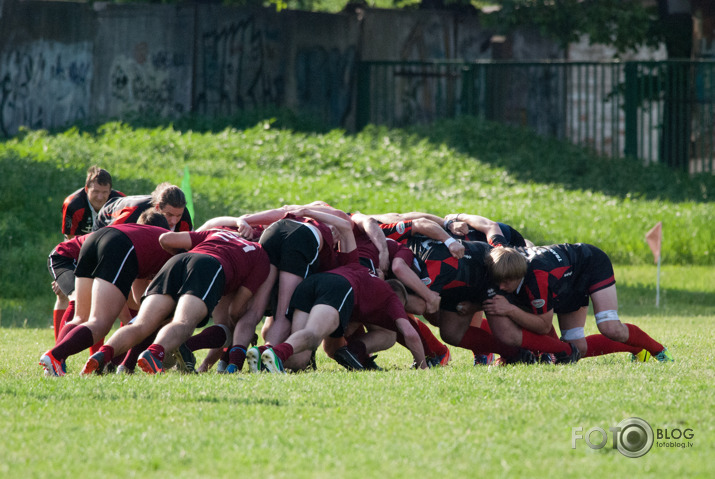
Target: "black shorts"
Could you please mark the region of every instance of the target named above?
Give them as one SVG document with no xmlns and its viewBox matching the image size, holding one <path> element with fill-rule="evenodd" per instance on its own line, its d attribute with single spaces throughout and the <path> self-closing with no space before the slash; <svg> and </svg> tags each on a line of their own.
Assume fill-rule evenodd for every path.
<svg viewBox="0 0 715 479">
<path fill-rule="evenodd" d="M 128 297 L 133 282 L 137 277 L 139 273 L 137 256 L 132 242 L 125 234 L 114 228 L 102 228 L 88 237 L 81 248 L 75 271 L 75 277 L 100 278 L 113 284 L 120 289 L 124 296 Z"/>
<path fill-rule="evenodd" d="M 287 318 L 291 319 L 295 309 L 309 313 L 315 305 L 322 304 L 330 306 L 337 310 L 339 314 L 339 327 L 329 336 L 334 337 L 342 337 L 352 314 L 354 303 L 354 294 L 351 284 L 342 276 L 330 273 L 321 273 L 312 275 L 301 282 L 296 289 L 291 299 Z"/>
<path fill-rule="evenodd" d="M 572 287 L 567 291 L 560 293 L 554 303 L 554 312 L 558 314 L 572 312 L 589 305 L 590 295 L 615 284 L 614 270 L 610 259 L 607 254 L 595 246 L 582 243 L 580 256 L 574 268 L 575 272 Z"/>
<path fill-rule="evenodd" d="M 191 295 L 200 299 L 206 304 L 208 311 L 207 315 L 196 327 L 201 327 L 205 325 L 222 296 L 225 284 L 225 274 L 222 266 L 216 258 L 205 254 L 188 252 L 177 254 L 168 260 L 150 284 L 144 296 L 155 294 L 169 295 L 176 301 L 183 295 Z"/>
<path fill-rule="evenodd" d="M 319 266 L 319 242 L 310 227 L 297 221 L 284 219 L 276 222 L 269 226 L 262 234 L 259 242 L 267 253 L 271 264 L 277 267 L 279 271 L 283 271 L 294 274 L 304 279 L 310 274 L 315 273 Z"/>
<path fill-rule="evenodd" d="M 68 257 L 57 254 L 52 254 L 48 256 L 48 269 L 53 278 L 63 293 L 68 296 L 75 290 L 75 276 L 76 260 Z"/>
</svg>

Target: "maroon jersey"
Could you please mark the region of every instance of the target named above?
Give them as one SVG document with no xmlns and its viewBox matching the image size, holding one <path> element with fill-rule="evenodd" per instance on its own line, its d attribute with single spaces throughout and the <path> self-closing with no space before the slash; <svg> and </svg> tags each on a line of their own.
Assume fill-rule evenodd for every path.
<svg viewBox="0 0 715 479">
<path fill-rule="evenodd" d="M 132 223 L 110 225 L 111 228 L 115 228 L 125 234 L 133 244 L 137 259 L 139 272 L 136 278 L 145 279 L 150 279 L 155 275 L 172 255 L 162 248 L 159 242 L 159 236 L 168 231 L 164 228 L 148 225 L 144 225 Z"/>
<path fill-rule="evenodd" d="M 221 263 L 225 277 L 224 295 L 235 292 L 242 286 L 246 287 L 254 294 L 269 275 L 270 264 L 268 256 L 264 249 L 259 244 L 246 240 L 235 232 L 227 229 L 213 229 L 200 232 L 189 232 L 192 243 L 191 253 L 199 253 L 208 255 L 213 257 Z"/>
<path fill-rule="evenodd" d="M 557 313 L 571 312 L 588 305 L 588 297 L 591 293 L 615 284 L 614 272 L 609 258 L 604 252 L 592 245 L 580 243 L 576 244 L 563 244 L 522 248 L 516 248 L 527 259 L 528 267 L 524 280 L 515 293 L 517 301 L 535 314 L 542 314 L 552 309 Z"/>
<path fill-rule="evenodd" d="M 400 318 L 408 318 L 404 308 L 398 297 L 386 282 L 370 274 L 370 272 L 358 263 L 352 262 L 328 272 L 339 275 L 347 279 L 353 289 L 354 303 L 352 321 L 368 322 L 368 318 L 376 318 L 370 320 L 371 324 L 392 324 L 391 330 L 395 330 L 394 320 Z M 374 321 L 383 321 L 380 323 Z"/>
<path fill-rule="evenodd" d="M 83 187 L 66 197 L 63 203 L 62 212 L 62 234 L 69 236 L 84 235 L 93 231 L 94 219 L 93 220 L 92 209 L 85 188 Z M 116 190 L 110 190 L 109 201 L 126 195 Z"/>
<path fill-rule="evenodd" d="M 82 245 L 85 241 L 89 235 L 82 235 L 80 236 L 76 236 L 69 240 L 59 243 L 50 254 L 55 254 L 76 260 L 78 259 L 80 250 Z"/>
<path fill-rule="evenodd" d="M 94 225 L 94 231 L 100 228 L 110 225 L 115 225 L 127 223 L 136 223 L 143 212 L 152 207 L 152 199 L 150 195 L 134 195 L 110 200 L 103 206 L 99 212 Z M 191 231 L 193 227 L 190 215 L 187 209 L 185 208 L 180 221 L 176 226 L 175 231 Z"/>
</svg>

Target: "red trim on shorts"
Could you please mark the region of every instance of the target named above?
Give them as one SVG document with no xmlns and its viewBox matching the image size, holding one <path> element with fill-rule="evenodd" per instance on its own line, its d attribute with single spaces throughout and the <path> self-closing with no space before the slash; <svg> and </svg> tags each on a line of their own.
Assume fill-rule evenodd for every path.
<svg viewBox="0 0 715 479">
<path fill-rule="evenodd" d="M 591 294 L 611 286 L 611 285 L 615 284 L 615 278 L 613 275 L 608 278 L 607 279 L 594 284 L 589 287 L 589 294 Z"/>
</svg>

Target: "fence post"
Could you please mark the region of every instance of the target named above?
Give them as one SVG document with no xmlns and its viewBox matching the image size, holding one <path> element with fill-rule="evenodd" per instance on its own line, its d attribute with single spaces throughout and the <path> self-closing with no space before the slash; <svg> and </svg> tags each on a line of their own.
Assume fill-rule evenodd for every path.
<svg viewBox="0 0 715 479">
<path fill-rule="evenodd" d="M 370 63 L 360 61 L 358 63 L 357 74 L 356 107 L 356 130 L 359 131 L 363 129 L 369 123 L 371 110 L 370 101 Z"/>
<path fill-rule="evenodd" d="M 638 155 L 638 105 L 639 101 L 638 74 L 637 63 L 628 61 L 625 65 L 625 87 L 624 106 L 625 128 L 625 147 L 624 152 L 625 156 L 636 158 Z"/>
</svg>

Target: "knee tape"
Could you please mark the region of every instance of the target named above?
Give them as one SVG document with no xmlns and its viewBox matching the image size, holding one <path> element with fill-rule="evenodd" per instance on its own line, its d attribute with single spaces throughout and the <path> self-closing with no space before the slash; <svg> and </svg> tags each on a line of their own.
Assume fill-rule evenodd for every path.
<svg viewBox="0 0 715 479">
<path fill-rule="evenodd" d="M 566 330 L 561 331 L 562 334 L 561 339 L 564 341 L 572 341 L 580 339 L 585 338 L 585 334 L 584 327 L 577 327 L 579 328 L 574 328 Z"/>
<path fill-rule="evenodd" d="M 230 330 L 227 326 L 222 324 L 217 325 L 223 329 L 226 336 L 226 340 L 222 348 L 227 348 L 231 346 L 233 341 L 233 336 Z"/>
<path fill-rule="evenodd" d="M 596 323 L 597 325 L 603 322 L 610 321 L 620 321 L 618 314 L 616 310 L 608 310 L 606 311 L 602 311 L 595 314 Z"/>
</svg>

